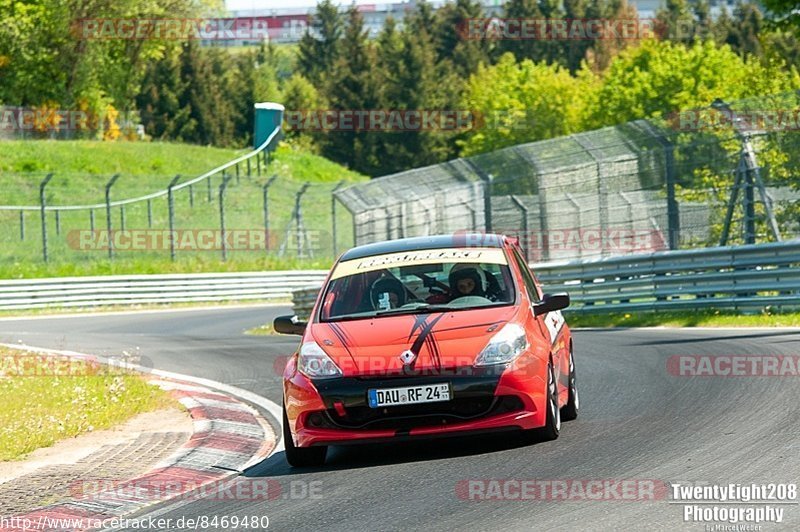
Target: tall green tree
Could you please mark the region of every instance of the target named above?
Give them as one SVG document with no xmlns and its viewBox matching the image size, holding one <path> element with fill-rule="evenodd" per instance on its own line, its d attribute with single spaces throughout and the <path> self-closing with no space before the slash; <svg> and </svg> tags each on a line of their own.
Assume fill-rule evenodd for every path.
<svg viewBox="0 0 800 532">
<path fill-rule="evenodd" d="M 318 86 L 322 85 L 329 77 L 341 57 L 341 43 L 343 32 L 343 21 L 337 5 L 331 0 L 321 0 L 317 6 L 308 31 L 302 36 L 298 48 L 298 57 L 297 62 L 299 71 L 310 81 Z"/>
</svg>

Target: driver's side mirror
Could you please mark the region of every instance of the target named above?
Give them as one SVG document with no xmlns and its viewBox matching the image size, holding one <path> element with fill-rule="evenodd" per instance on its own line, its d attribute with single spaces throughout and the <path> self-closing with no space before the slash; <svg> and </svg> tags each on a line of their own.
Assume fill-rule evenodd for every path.
<svg viewBox="0 0 800 532">
<path fill-rule="evenodd" d="M 570 296 L 566 293 L 559 293 L 557 294 L 545 294 L 540 303 L 535 304 L 533 308 L 535 317 L 549 312 L 561 310 L 567 308 L 570 304 Z"/>
<path fill-rule="evenodd" d="M 291 316 L 280 316 L 275 318 L 273 322 L 273 329 L 277 332 L 283 334 L 303 335 L 307 326 L 307 322 L 298 320 L 298 316 L 295 315 Z"/>
</svg>

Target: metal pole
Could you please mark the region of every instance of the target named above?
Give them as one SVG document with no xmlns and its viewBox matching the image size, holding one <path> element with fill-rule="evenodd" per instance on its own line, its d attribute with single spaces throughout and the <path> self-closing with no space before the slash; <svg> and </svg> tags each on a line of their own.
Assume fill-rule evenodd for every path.
<svg viewBox="0 0 800 532">
<path fill-rule="evenodd" d="M 93 234 L 95 230 L 95 214 L 94 209 L 90 209 L 90 230 Z"/>
<path fill-rule="evenodd" d="M 257 170 L 257 175 L 260 176 L 261 174 L 261 159 L 259 154 L 256 154 Z"/>
<path fill-rule="evenodd" d="M 210 203 L 212 202 L 212 184 L 211 182 L 212 178 L 210 175 L 209 177 L 206 181 L 207 185 L 207 202 Z"/>
<path fill-rule="evenodd" d="M 60 211 L 59 210 L 55 210 L 56 231 L 56 235 L 60 235 L 61 231 L 60 215 Z"/>
<path fill-rule="evenodd" d="M 221 244 L 222 258 L 223 262 L 227 260 L 227 247 L 226 238 L 225 215 L 225 208 L 224 201 L 225 191 L 229 181 L 231 180 L 232 176 L 225 176 L 223 172 L 223 180 L 219 188 L 219 207 L 220 217 L 221 239 Z"/>
<path fill-rule="evenodd" d="M 680 221 L 679 206 L 676 197 L 676 176 L 674 158 L 674 146 L 664 138 L 665 171 L 665 175 L 667 187 L 667 206 L 668 228 L 668 244 L 670 250 L 678 250 L 680 245 Z"/>
<path fill-rule="evenodd" d="M 745 227 L 745 244 L 755 244 L 756 239 L 755 212 L 754 184 L 752 172 L 745 164 L 743 169 L 744 173 L 745 192 L 744 197 Z"/>
<path fill-rule="evenodd" d="M 194 206 L 194 202 L 193 185 L 190 184 L 189 187 L 189 197 L 190 207 L 193 208 Z"/>
<path fill-rule="evenodd" d="M 121 204 L 120 209 L 120 230 L 124 232 L 125 231 L 126 223 L 125 206 Z"/>
<path fill-rule="evenodd" d="M 273 175 L 263 186 L 263 212 L 265 236 L 265 250 L 269 252 L 270 246 L 269 214 L 268 205 L 268 200 L 269 188 L 277 178 L 277 175 Z"/>
<path fill-rule="evenodd" d="M 45 188 L 53 176 L 50 172 L 40 184 L 40 201 L 41 219 L 42 233 L 43 255 L 44 262 L 47 263 L 49 258 L 48 253 L 47 227 L 46 224 L 46 205 Z"/>
<path fill-rule="evenodd" d="M 528 238 L 528 207 L 521 202 L 517 196 L 513 195 L 511 197 L 512 202 L 521 210 L 523 216 L 522 221 L 522 229 L 523 239 L 520 239 L 520 245 L 524 244 L 522 248 L 524 253 L 526 262 L 530 260 L 529 246 L 526 242 Z"/>
<path fill-rule="evenodd" d="M 174 218 L 174 199 L 173 188 L 181 177 L 178 173 L 171 181 L 168 186 L 168 209 L 169 213 L 168 217 L 169 221 L 170 257 L 174 263 L 176 257 L 175 248 Z"/>
<path fill-rule="evenodd" d="M 491 199 L 494 179 L 492 174 L 487 174 L 484 180 L 484 198 L 485 228 L 486 233 L 492 233 L 492 210 Z"/>
<path fill-rule="evenodd" d="M 20 227 L 20 240 L 23 241 L 25 240 L 25 224 L 24 211 L 20 209 L 19 213 Z"/>
<path fill-rule="evenodd" d="M 149 198 L 147 201 L 147 207 L 148 227 L 152 229 L 152 202 Z"/>
<path fill-rule="evenodd" d="M 331 205 L 332 227 L 332 237 L 333 253 L 334 257 L 338 257 L 337 236 L 337 227 L 336 206 L 337 198 L 336 194 L 339 189 L 345 184 L 345 180 L 341 180 L 333 189 L 331 195 Z"/>
<path fill-rule="evenodd" d="M 113 258 L 113 245 L 112 226 L 111 209 L 110 202 L 111 204 L 110 194 L 111 188 L 120 176 L 120 174 L 114 174 L 107 183 L 105 187 L 106 215 L 108 238 L 109 243 L 108 252 L 109 259 Z"/>
<path fill-rule="evenodd" d="M 251 162 L 249 158 L 247 160 L 247 173 L 248 177 L 251 177 Z"/>
<path fill-rule="evenodd" d="M 302 242 L 300 234 L 303 226 L 301 206 L 301 198 L 311 184 L 306 181 L 296 194 L 294 211 L 297 233 L 297 255 L 299 259 L 302 252 L 301 246 Z"/>
<path fill-rule="evenodd" d="M 238 162 L 235 166 L 235 171 L 236 181 L 237 185 L 240 184 L 240 171 L 239 164 Z"/>
</svg>

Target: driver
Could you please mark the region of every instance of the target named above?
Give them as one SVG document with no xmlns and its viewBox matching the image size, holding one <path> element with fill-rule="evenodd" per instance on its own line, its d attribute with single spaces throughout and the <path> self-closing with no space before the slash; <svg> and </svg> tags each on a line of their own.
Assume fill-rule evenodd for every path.
<svg viewBox="0 0 800 532">
<path fill-rule="evenodd" d="M 383 277 L 374 282 L 370 291 L 370 297 L 373 308 L 377 310 L 384 310 L 390 308 L 398 308 L 406 303 L 406 293 L 404 285 L 398 280 L 393 278 Z"/>
<path fill-rule="evenodd" d="M 449 279 L 450 292 L 453 299 L 469 296 L 485 297 L 485 291 L 483 285 L 483 278 L 476 268 L 471 266 L 460 268 L 454 267 L 449 274 Z"/>
</svg>

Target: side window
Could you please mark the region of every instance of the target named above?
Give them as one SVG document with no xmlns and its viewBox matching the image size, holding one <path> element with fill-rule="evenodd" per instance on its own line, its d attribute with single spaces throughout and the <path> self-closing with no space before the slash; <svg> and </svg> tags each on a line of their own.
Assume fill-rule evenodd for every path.
<svg viewBox="0 0 800 532">
<path fill-rule="evenodd" d="M 529 269 L 526 263 L 516 248 L 513 252 L 515 260 L 522 274 L 525 286 L 530 299 L 534 302 L 540 302 L 541 300 L 535 282 Z"/>
</svg>

